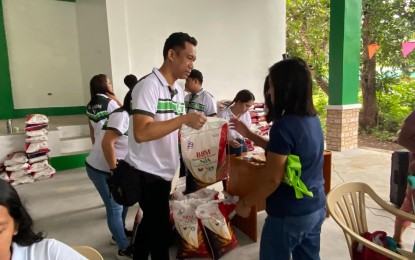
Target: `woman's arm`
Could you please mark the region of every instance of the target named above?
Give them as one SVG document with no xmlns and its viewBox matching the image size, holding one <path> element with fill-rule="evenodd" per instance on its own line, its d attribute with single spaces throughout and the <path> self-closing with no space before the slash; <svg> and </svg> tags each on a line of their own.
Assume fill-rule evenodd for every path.
<svg viewBox="0 0 415 260">
<path fill-rule="evenodd" d="M 287 155 L 283 155 L 274 153 L 268 151 L 266 163 L 265 170 L 262 175 L 258 175 L 257 182 L 253 190 L 244 198 L 238 202 L 236 209 L 237 214 L 243 217 L 248 217 L 252 206 L 257 204 L 257 202 L 265 200 L 268 196 L 272 194 L 279 186 L 284 176 L 285 172 L 285 168 L 287 157 Z"/>
<path fill-rule="evenodd" d="M 115 150 L 114 145 L 119 136 L 115 131 L 111 130 L 105 130 L 105 133 L 102 142 L 102 146 L 103 152 L 105 159 L 108 164 L 110 169 L 114 169 L 116 167 L 117 163 L 116 151 Z"/>
<path fill-rule="evenodd" d="M 94 129 L 92 125 L 90 120 L 88 119 L 89 130 L 90 132 L 90 136 L 92 144 L 96 143 L 95 142 L 94 131 Z"/>
<path fill-rule="evenodd" d="M 124 105 L 118 100 L 118 99 L 115 95 L 108 93 L 106 95 L 117 103 L 120 107 Z"/>
<path fill-rule="evenodd" d="M 236 118 L 231 118 L 229 119 L 230 125 L 230 127 L 235 130 L 244 137 L 249 139 L 254 142 L 257 146 L 259 146 L 265 150 L 268 143 L 268 139 L 265 138 L 256 134 L 249 129 L 247 125 L 240 120 Z"/>
</svg>

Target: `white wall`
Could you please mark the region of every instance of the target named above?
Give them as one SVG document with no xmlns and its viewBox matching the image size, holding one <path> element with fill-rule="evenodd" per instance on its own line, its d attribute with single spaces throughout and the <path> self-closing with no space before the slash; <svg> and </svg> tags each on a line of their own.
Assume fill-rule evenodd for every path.
<svg viewBox="0 0 415 260">
<path fill-rule="evenodd" d="M 112 79 L 116 95 L 121 101 L 127 90 L 123 83 L 123 79 L 126 74 L 132 73 L 140 77 L 150 72 L 153 67 L 158 67 L 163 63 L 162 50 L 165 40 L 172 32 L 181 31 L 186 32 L 198 39 L 196 68 L 202 71 L 205 77 L 204 87 L 219 100 L 225 98 L 232 99 L 239 90 L 246 88 L 252 90 L 258 100 L 263 100 L 262 93 L 263 81 L 269 66 L 281 59 L 281 54 L 285 52 L 285 0 L 206 0 L 202 1 L 186 0 L 167 1 L 163 0 L 79 0 L 75 3 L 51 0 L 2 0 L 3 4 L 6 32 L 8 44 L 13 94 L 15 108 L 82 106 L 89 101 L 89 81 L 94 74 L 105 73 Z"/>
<path fill-rule="evenodd" d="M 74 3 L 48 0 L 3 0 L 3 7 L 5 28 L 8 48 L 13 98 L 15 108 L 31 108 L 77 106 L 84 105 L 83 87 L 81 77 L 80 58 L 78 44 L 78 35 L 76 23 L 76 11 Z M 47 93 L 52 93 L 51 97 Z"/>
<path fill-rule="evenodd" d="M 78 29 L 79 41 L 80 59 L 82 71 L 82 80 L 83 90 L 81 94 L 83 95 L 84 99 L 83 105 L 86 105 L 90 99 L 89 82 L 92 77 L 97 74 L 105 74 L 112 80 L 111 62 L 109 42 L 107 17 L 106 2 L 105 0 L 81 0 L 76 2 L 77 21 Z"/>
<path fill-rule="evenodd" d="M 173 1 L 157 0 L 147 1 L 125 0 L 127 7 L 127 32 L 129 40 L 131 71 L 140 77 L 150 72 L 153 67 L 159 67 L 163 61 L 162 51 L 165 39 L 173 32 L 180 31 L 186 32 L 198 39 L 196 68 L 202 71 L 205 79 L 204 86 L 218 100 L 226 98 L 233 99 L 238 91 L 245 88 L 251 90 L 255 95 L 257 100 L 263 100 L 262 92 L 264 79 L 270 66 L 280 59 L 285 50 L 285 0 L 261 0 L 257 1 L 247 0 L 207 0 L 203 1 L 187 0 L 177 0 Z"/>
<path fill-rule="evenodd" d="M 125 76 L 132 73 L 130 70 L 130 58 L 126 17 L 126 5 L 125 0 L 106 0 L 108 24 L 108 29 L 111 61 L 112 77 L 114 92 L 121 102 L 123 102 L 123 98 L 128 91 L 128 89 L 123 82 Z"/>
</svg>

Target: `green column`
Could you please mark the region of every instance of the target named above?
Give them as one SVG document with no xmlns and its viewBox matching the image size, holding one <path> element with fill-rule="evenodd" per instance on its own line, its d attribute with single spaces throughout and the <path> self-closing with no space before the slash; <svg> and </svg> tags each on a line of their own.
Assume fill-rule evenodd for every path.
<svg viewBox="0 0 415 260">
<path fill-rule="evenodd" d="M 330 10 L 330 38 L 329 61 L 329 105 L 339 105 L 358 104 L 358 99 L 359 73 L 360 57 L 361 22 L 362 8 L 362 0 L 332 0 Z"/>
<path fill-rule="evenodd" d="M 9 65 L 7 46 L 5 31 L 3 13 L 2 1 L 0 1 L 0 95 L 1 99 L 0 106 L 0 119 L 13 118 L 14 108 L 12 93 Z"/>
</svg>

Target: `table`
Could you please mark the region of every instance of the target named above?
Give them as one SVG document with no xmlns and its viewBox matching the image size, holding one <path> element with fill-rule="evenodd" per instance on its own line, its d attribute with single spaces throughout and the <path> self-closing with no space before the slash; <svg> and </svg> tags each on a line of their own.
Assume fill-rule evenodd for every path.
<svg viewBox="0 0 415 260">
<path fill-rule="evenodd" d="M 229 179 L 227 183 L 226 191 L 230 194 L 240 196 L 240 199 L 244 198 L 253 188 L 256 184 L 257 178 L 255 177 L 265 169 L 265 164 L 257 163 L 246 160 L 242 157 L 251 154 L 249 153 L 243 153 L 242 156 L 231 156 L 230 163 L 230 172 Z M 251 212 L 248 218 L 243 218 L 237 215 L 232 219 L 232 224 L 239 229 L 254 241 L 257 242 L 257 212 L 260 211 L 265 210 L 265 200 L 258 203 L 252 207 Z M 332 151 L 324 151 L 323 173 L 323 177 L 325 181 L 324 187 L 326 195 L 330 191 L 331 187 Z"/>
</svg>

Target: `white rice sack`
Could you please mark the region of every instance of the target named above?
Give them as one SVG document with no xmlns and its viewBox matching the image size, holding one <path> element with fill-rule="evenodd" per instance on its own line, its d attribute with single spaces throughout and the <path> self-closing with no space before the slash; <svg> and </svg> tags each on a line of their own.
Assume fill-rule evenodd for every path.
<svg viewBox="0 0 415 260">
<path fill-rule="evenodd" d="M 211 201 L 202 205 L 198 206 L 196 210 L 196 214 L 199 219 L 201 219 L 203 225 L 212 231 L 217 235 L 224 239 L 228 240 L 232 239 L 232 235 L 228 227 L 227 223 L 228 215 L 223 213 L 224 209 L 220 209 L 224 207 L 222 203 L 225 200 L 214 200 L 216 201 Z"/>
<path fill-rule="evenodd" d="M 203 227 L 200 221 L 196 215 L 195 210 L 200 204 L 206 203 L 206 199 L 188 199 L 190 200 L 175 201 L 171 201 L 170 206 L 174 221 L 175 227 L 180 236 L 180 241 L 178 246 L 177 259 L 202 258 L 212 258 L 210 252 L 209 248 L 205 240 L 203 233 Z"/>
<path fill-rule="evenodd" d="M 45 161 L 42 161 L 35 163 L 31 165 L 30 166 L 29 170 L 27 171 L 30 173 L 34 172 L 38 172 L 47 168 L 48 168 L 49 164 L 48 160 L 43 160 Z"/>
<path fill-rule="evenodd" d="M 227 120 L 220 118 L 208 117 L 207 121 L 201 129 L 197 130 L 183 124 L 181 131 L 181 150 L 183 160 L 191 173 L 198 183 L 196 188 L 190 190 L 194 191 L 226 178 L 229 172 L 229 161 L 226 155 L 227 133 L 228 133 Z"/>
<path fill-rule="evenodd" d="M 48 123 L 49 121 L 48 117 L 42 114 L 31 114 L 33 115 L 29 115 L 25 120 L 25 123 L 30 125 L 37 124 L 41 124 Z"/>
<path fill-rule="evenodd" d="M 53 176 L 56 172 L 54 168 L 53 167 L 49 165 L 48 167 L 42 170 L 37 172 L 33 172 L 32 175 L 33 176 L 35 180 L 45 179 L 53 177 Z"/>
<path fill-rule="evenodd" d="M 177 191 L 178 192 L 174 192 L 172 197 L 176 200 L 198 199 L 207 199 L 207 201 L 218 199 L 218 196 L 219 192 L 215 191 L 215 190 L 203 188 L 195 192 L 184 195 L 183 192 Z"/>
<path fill-rule="evenodd" d="M 8 176 L 7 172 L 1 172 L 0 175 L 0 179 L 8 182 L 10 181 L 9 174 Z"/>
<path fill-rule="evenodd" d="M 22 178 L 22 177 L 27 175 L 29 174 L 27 170 L 21 170 L 17 171 L 9 172 L 9 176 L 10 180 L 16 180 Z"/>
<path fill-rule="evenodd" d="M 37 142 L 47 141 L 48 139 L 49 138 L 45 135 L 40 135 L 42 136 L 36 136 L 30 137 L 25 139 L 26 143 L 30 143 Z"/>
<path fill-rule="evenodd" d="M 43 136 L 47 135 L 48 133 L 48 132 L 44 127 L 43 129 L 31 131 L 30 132 L 26 132 L 26 136 L 28 137 Z"/>
<path fill-rule="evenodd" d="M 230 213 L 234 212 L 239 197 L 235 196 L 227 199 L 212 201 L 201 205 L 196 208 L 196 215 L 201 220 L 208 243 L 211 247 L 212 257 L 214 259 L 219 259 L 228 252 L 239 246 L 234 232 L 230 223 Z"/>
<path fill-rule="evenodd" d="M 26 163 L 28 160 L 26 153 L 22 152 L 15 152 L 8 155 L 6 160 L 4 163 L 5 166 L 12 166 L 14 165 Z"/>
<path fill-rule="evenodd" d="M 30 183 L 34 182 L 34 177 L 30 175 L 26 175 L 16 180 L 11 180 L 10 183 L 14 186 L 19 184 Z"/>
<path fill-rule="evenodd" d="M 6 171 L 8 172 L 12 172 L 22 170 L 28 170 L 29 168 L 29 164 L 27 163 L 22 163 L 24 164 L 19 164 L 11 166 L 6 167 Z"/>
<path fill-rule="evenodd" d="M 36 157 L 28 159 L 28 163 L 31 164 L 45 160 L 48 160 L 49 156 L 48 158 L 48 155 L 44 154 L 46 155 L 43 155 Z"/>
<path fill-rule="evenodd" d="M 33 153 L 39 151 L 39 150 L 48 149 L 48 143 L 44 141 L 45 142 L 34 143 L 30 143 L 26 144 L 26 145 L 25 149 L 26 153 Z"/>
</svg>

